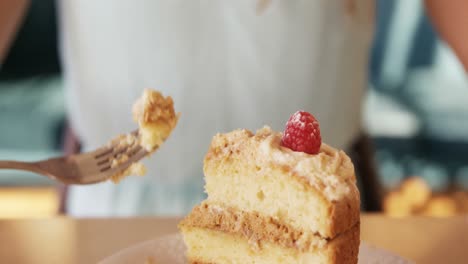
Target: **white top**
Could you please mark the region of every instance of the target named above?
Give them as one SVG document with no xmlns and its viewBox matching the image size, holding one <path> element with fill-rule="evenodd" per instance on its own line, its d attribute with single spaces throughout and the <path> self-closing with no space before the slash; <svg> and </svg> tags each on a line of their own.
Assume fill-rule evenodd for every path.
<svg viewBox="0 0 468 264">
<path fill-rule="evenodd" d="M 179 123 L 171 137 L 156 154 L 147 161 L 148 175 L 144 177 L 130 177 L 118 185 L 110 183 L 72 188 L 69 205 L 71 213 L 79 216 L 148 214 L 152 213 L 171 214 L 184 213 L 203 198 L 202 160 L 214 133 L 240 128 L 258 129 L 267 124 L 276 130 L 282 130 L 288 117 L 297 110 L 302 109 L 313 113 L 319 120 L 324 141 L 338 148 L 345 148 L 360 131 L 361 102 L 367 83 L 366 73 L 369 49 L 372 37 L 374 17 L 374 0 L 272 0 L 263 11 L 257 12 L 255 0 L 220 1 L 206 0 L 185 1 L 181 0 L 82 0 L 78 1 L 60 1 L 62 54 L 69 113 L 73 125 L 87 149 L 102 145 L 115 135 L 132 130 L 137 126 L 131 119 L 131 106 L 145 88 L 151 87 L 173 97 L 177 111 L 182 113 Z"/>
</svg>

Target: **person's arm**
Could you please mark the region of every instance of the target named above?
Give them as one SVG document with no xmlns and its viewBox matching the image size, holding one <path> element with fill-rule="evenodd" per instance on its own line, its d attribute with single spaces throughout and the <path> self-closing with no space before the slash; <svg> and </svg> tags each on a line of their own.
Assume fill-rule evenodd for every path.
<svg viewBox="0 0 468 264">
<path fill-rule="evenodd" d="M 447 1 L 443 0 L 425 0 L 426 8 L 428 14 L 437 31 L 440 35 L 454 51 L 464 66 L 465 70 L 468 71 L 468 0 L 451 0 Z"/>
<path fill-rule="evenodd" d="M 26 11 L 29 4 L 29 0 L 0 0 L 0 66 L 6 56 L 8 49 L 10 45 L 13 40 L 20 23 Z"/>
</svg>

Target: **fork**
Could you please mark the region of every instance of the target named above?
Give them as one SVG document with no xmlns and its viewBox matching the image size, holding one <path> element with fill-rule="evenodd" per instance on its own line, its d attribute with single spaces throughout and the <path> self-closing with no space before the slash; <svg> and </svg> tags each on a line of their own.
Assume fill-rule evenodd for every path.
<svg viewBox="0 0 468 264">
<path fill-rule="evenodd" d="M 53 180 L 57 180 L 66 184 L 80 184 L 80 185 L 97 183 L 108 180 L 113 176 L 122 173 L 134 163 L 146 156 L 148 152 L 138 144 L 127 146 L 122 146 L 114 141 L 107 146 L 103 146 L 93 151 L 80 154 L 58 157 L 40 161 L 32 162 L 6 161 L 0 161 L 0 169 L 12 169 L 29 171 L 43 175 Z M 113 161 L 123 155 L 127 156 L 125 161 L 114 165 Z M 132 132 L 133 135 L 138 135 L 138 130 Z"/>
</svg>

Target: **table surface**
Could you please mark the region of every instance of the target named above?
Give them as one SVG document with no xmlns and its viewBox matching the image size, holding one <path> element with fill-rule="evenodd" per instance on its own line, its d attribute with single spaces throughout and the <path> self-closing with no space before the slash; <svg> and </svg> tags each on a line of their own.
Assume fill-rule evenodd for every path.
<svg viewBox="0 0 468 264">
<path fill-rule="evenodd" d="M 177 223 L 181 218 L 142 218 L 74 219 L 63 217 L 46 219 L 0 220 L 0 263 L 95 263 L 99 260 L 131 245 L 163 235 L 177 232 Z M 468 263 L 468 215 L 450 218 L 411 217 L 402 219 L 391 218 L 375 214 L 363 214 L 361 218 L 361 239 L 371 244 L 391 251 L 419 263 Z"/>
</svg>

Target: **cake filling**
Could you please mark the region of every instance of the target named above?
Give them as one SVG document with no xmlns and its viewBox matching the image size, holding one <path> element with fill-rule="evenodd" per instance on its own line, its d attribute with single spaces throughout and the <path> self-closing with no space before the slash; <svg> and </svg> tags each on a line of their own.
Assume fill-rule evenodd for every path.
<svg viewBox="0 0 468 264">
<path fill-rule="evenodd" d="M 302 252 L 308 252 L 323 248 L 331 241 L 341 236 L 346 236 L 348 232 L 359 226 L 359 222 L 348 230 L 332 238 L 326 238 L 322 237 L 317 233 L 312 233 L 294 228 L 274 218 L 262 215 L 257 212 L 247 212 L 232 208 L 224 207 L 224 208 L 204 202 L 200 205 L 194 208 L 189 216 L 181 222 L 181 226 L 205 228 L 228 233 L 240 235 L 250 242 L 253 245 L 257 245 L 262 241 L 268 241 L 287 248 L 294 248 Z"/>
<path fill-rule="evenodd" d="M 338 263 L 343 264 L 356 263 L 358 253 L 359 239 L 359 227 L 357 226 L 328 242 L 324 248 L 304 252 L 292 247 L 284 247 L 274 242 L 267 240 L 254 244 L 238 233 L 233 234 L 217 230 L 198 227 L 182 227 L 185 241 L 191 246 L 188 250 L 189 263 L 207 264 L 242 263 L 255 263 L 259 264 L 284 263 Z"/>
</svg>

